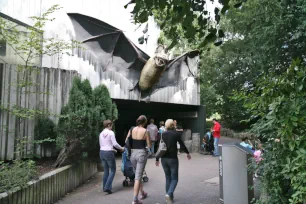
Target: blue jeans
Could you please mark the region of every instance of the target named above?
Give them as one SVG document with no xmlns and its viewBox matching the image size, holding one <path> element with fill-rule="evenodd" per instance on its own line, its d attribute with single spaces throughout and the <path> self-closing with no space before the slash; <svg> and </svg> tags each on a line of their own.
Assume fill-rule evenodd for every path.
<svg viewBox="0 0 306 204">
<path fill-rule="evenodd" d="M 205 150 L 205 145 L 207 144 L 201 144 L 202 149 Z"/>
<path fill-rule="evenodd" d="M 151 148 L 149 150 L 152 154 L 156 153 L 154 151 L 155 141 L 151 141 Z"/>
<path fill-rule="evenodd" d="M 218 150 L 218 146 L 219 140 L 221 138 L 214 138 L 214 155 L 218 156 L 219 154 Z"/>
<path fill-rule="evenodd" d="M 112 190 L 112 183 L 115 176 L 116 170 L 115 154 L 114 151 L 102 151 L 101 149 L 100 154 L 100 159 L 101 159 L 104 170 L 103 181 L 103 190 Z"/>
<path fill-rule="evenodd" d="M 161 158 L 161 161 L 163 169 L 165 174 L 166 180 L 166 194 L 173 198 L 174 196 L 174 192 L 178 182 L 178 178 L 179 162 L 177 158 Z"/>
</svg>

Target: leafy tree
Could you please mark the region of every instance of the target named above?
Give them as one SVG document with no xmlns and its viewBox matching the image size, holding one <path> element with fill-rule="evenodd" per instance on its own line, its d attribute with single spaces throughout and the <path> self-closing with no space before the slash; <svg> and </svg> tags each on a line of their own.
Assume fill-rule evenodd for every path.
<svg viewBox="0 0 306 204">
<path fill-rule="evenodd" d="M 39 118 L 35 126 L 34 131 L 34 138 L 37 140 L 43 140 L 49 138 L 54 140 L 55 138 L 56 140 L 56 127 L 54 122 L 50 119 L 46 117 L 41 117 L 43 118 Z"/>
<path fill-rule="evenodd" d="M 306 177 L 305 173 L 306 165 L 306 99 L 306 89 L 305 85 L 306 67 L 302 65 L 300 60 L 294 61 L 286 71 L 279 75 L 274 73 L 269 73 L 259 79 L 257 86 L 253 91 L 246 90 L 237 95 L 238 98 L 243 100 L 246 108 L 252 111 L 253 114 L 262 117 L 253 127 L 253 132 L 260 136 L 260 138 L 265 144 L 266 153 L 264 153 L 264 159 L 260 165 L 263 166 L 263 177 L 261 180 L 261 186 L 268 196 L 265 200 L 258 201 L 261 203 L 267 203 L 271 204 L 286 203 L 298 204 L 303 202 L 306 197 Z M 276 137 L 281 142 L 273 142 Z"/>
<path fill-rule="evenodd" d="M 143 23 L 147 22 L 149 16 L 154 16 L 156 19 L 161 21 L 160 26 L 167 38 L 171 40 L 170 48 L 174 47 L 181 39 L 185 39 L 190 43 L 194 41 L 195 37 L 199 38 L 199 42 L 198 47 L 203 47 L 212 42 L 215 42 L 215 45 L 220 45 L 220 39 L 224 37 L 224 32 L 219 27 L 220 18 L 222 13 L 224 14 L 228 9 L 241 6 L 241 1 L 232 0 L 233 4 L 231 6 L 229 0 L 188 0 L 189 1 L 181 0 L 168 0 L 170 1 L 158 0 L 154 1 L 148 0 L 133 0 L 124 7 L 126 7 L 130 4 L 136 4 L 132 12 L 136 24 L 137 23 Z M 212 2 L 220 5 L 214 7 L 214 16 L 212 17 L 207 9 L 207 3 Z M 183 35 L 177 35 L 178 32 L 182 32 Z M 222 4 L 222 10 L 220 4 Z"/>
<path fill-rule="evenodd" d="M 46 117 L 39 117 L 36 124 L 34 128 L 34 148 L 36 148 L 36 145 L 40 143 L 41 147 L 49 147 L 53 145 L 56 140 L 57 136 L 56 126 L 55 124 L 50 118 Z M 40 153 L 39 158 L 41 154 L 42 155 L 43 148 L 40 148 Z"/>
<path fill-rule="evenodd" d="M 58 126 L 59 134 L 60 139 L 57 140 L 59 144 L 63 145 L 60 153 L 54 166 L 61 166 L 65 164 L 69 163 L 77 157 L 79 157 L 83 150 L 90 145 L 90 142 L 92 138 L 92 125 L 93 119 L 91 102 L 89 97 L 92 96 L 92 90 L 90 85 L 87 80 L 81 81 L 80 77 L 75 77 L 73 81 L 72 87 L 69 94 L 69 99 L 68 103 L 62 110 L 63 115 L 59 122 Z"/>
<path fill-rule="evenodd" d="M 299 0 L 294 1 L 260 0 L 255 0 L 251 1 L 247 1 L 238 9 L 230 9 L 226 15 L 222 16 L 219 26 L 224 30 L 225 42 L 219 47 L 212 46 L 200 47 L 199 46 L 204 39 L 199 36 L 195 35 L 190 43 L 183 33 L 184 28 L 180 26 L 175 34 L 179 40 L 173 50 L 174 53 L 191 50 L 197 47 L 202 50 L 200 58 L 201 102 L 207 105 L 207 113 L 216 112 L 222 113 L 225 126 L 239 129 L 248 127 L 249 122 L 254 123 L 258 118 L 251 115 L 246 109 L 242 107 L 242 102 L 237 102 L 232 100 L 235 90 L 239 90 L 244 87 L 248 87 L 251 91 L 256 85 L 257 81 L 264 73 L 273 72 L 282 73 L 290 64 L 292 60 L 297 57 L 301 59 L 305 59 L 305 55 L 303 51 L 305 48 L 305 1 Z M 165 26 L 172 26 L 170 22 L 161 20 L 166 16 L 164 10 L 160 10 L 154 13 L 157 20 L 166 24 Z M 160 42 L 170 46 L 172 38 L 165 34 L 167 30 L 161 35 Z M 198 22 L 194 22 L 192 26 L 200 26 Z M 246 121 L 242 124 L 240 121 Z M 232 6 L 235 2 L 230 3 Z"/>
<path fill-rule="evenodd" d="M 70 91 L 68 104 L 62 108 L 62 115 L 59 121 L 58 129 L 59 135 L 57 139 L 57 146 L 62 150 L 54 166 L 60 166 L 74 161 L 80 153 L 85 152 L 92 158 L 97 158 L 98 140 L 99 133 L 103 130 L 103 121 L 107 119 L 116 120 L 118 116 L 118 111 L 116 105 L 112 103 L 107 87 L 104 85 L 100 85 L 92 90 L 89 80 L 82 81 L 79 77 L 74 78 L 72 87 Z"/>
<path fill-rule="evenodd" d="M 72 87 L 69 94 L 69 99 L 68 103 L 62 110 L 63 115 L 59 122 L 59 126 L 60 134 L 65 137 L 66 141 L 69 142 L 78 139 L 82 146 L 82 147 L 86 147 L 88 138 L 91 138 L 92 124 L 92 117 L 91 102 L 88 96 L 92 96 L 92 91 L 89 83 L 89 88 L 87 79 L 83 83 L 79 77 L 75 77 L 73 81 Z M 86 92 L 83 91 L 86 90 Z"/>
<path fill-rule="evenodd" d="M 33 26 L 25 27 L 21 31 L 19 26 L 12 22 L 0 17 L 0 41 L 5 42 L 8 47 L 12 50 L 16 56 L 17 68 L 17 79 L 10 84 L 10 86 L 16 86 L 16 104 L 8 104 L 2 103 L 0 106 L 0 110 L 6 111 L 16 117 L 16 124 L 21 124 L 16 126 L 15 133 L 15 147 L 14 149 L 15 153 L 14 158 L 22 157 L 24 152 L 23 150 L 17 151 L 17 146 L 22 147 L 22 145 L 17 143 L 21 141 L 35 144 L 35 141 L 31 141 L 30 136 L 23 135 L 23 130 L 20 128 L 22 123 L 26 120 L 30 119 L 34 119 L 47 116 L 51 114 L 46 110 L 42 110 L 38 108 L 30 109 L 25 106 L 26 103 L 22 103 L 22 97 L 30 93 L 32 88 L 36 88 L 41 85 L 36 83 L 33 74 L 35 73 L 39 74 L 40 69 L 36 67 L 40 58 L 44 56 L 50 56 L 68 54 L 68 51 L 75 47 L 79 47 L 79 43 L 75 41 L 67 41 L 56 38 L 43 38 L 43 30 L 47 22 L 55 20 L 49 16 L 61 8 L 57 5 L 54 5 L 40 16 L 29 17 L 34 21 Z M 5 63 L 7 63 L 4 57 L 1 57 L 0 60 Z M 42 94 L 49 94 L 47 93 L 39 93 Z M 11 129 L 6 131 L 12 131 Z"/>
</svg>

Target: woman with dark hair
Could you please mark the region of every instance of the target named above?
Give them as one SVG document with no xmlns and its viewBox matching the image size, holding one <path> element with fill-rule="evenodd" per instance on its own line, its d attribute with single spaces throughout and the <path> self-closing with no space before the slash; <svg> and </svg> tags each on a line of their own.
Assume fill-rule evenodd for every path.
<svg viewBox="0 0 306 204">
<path fill-rule="evenodd" d="M 116 140 L 114 132 L 112 130 L 112 121 L 108 120 L 103 121 L 104 129 L 100 134 L 99 138 L 100 150 L 100 157 L 104 168 L 103 183 L 103 191 L 108 193 L 109 194 L 113 193 L 112 192 L 112 183 L 115 176 L 116 170 L 115 153 L 113 150 L 113 146 L 122 151 L 125 149 L 119 145 Z"/>
<path fill-rule="evenodd" d="M 133 204 L 142 204 L 141 200 L 145 199 L 147 197 L 147 193 L 143 190 L 143 187 L 141 182 L 143 173 L 146 165 L 148 154 L 146 147 L 151 148 L 151 143 L 149 134 L 144 126 L 145 126 L 147 122 L 147 118 L 143 115 L 141 115 L 136 121 L 137 126 L 130 130 L 131 133 L 128 139 L 129 139 L 129 143 L 131 148 L 131 161 L 135 171 L 135 175 L 134 192 Z M 139 190 L 141 194 L 140 199 L 140 201 L 138 198 Z"/>
</svg>

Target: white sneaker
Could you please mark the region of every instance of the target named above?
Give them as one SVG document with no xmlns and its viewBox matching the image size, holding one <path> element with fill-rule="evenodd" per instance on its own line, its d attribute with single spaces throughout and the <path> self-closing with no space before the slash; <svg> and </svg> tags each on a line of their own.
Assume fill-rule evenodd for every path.
<svg viewBox="0 0 306 204">
<path fill-rule="evenodd" d="M 173 201 L 171 197 L 167 194 L 165 196 L 167 204 L 173 204 Z"/>
</svg>

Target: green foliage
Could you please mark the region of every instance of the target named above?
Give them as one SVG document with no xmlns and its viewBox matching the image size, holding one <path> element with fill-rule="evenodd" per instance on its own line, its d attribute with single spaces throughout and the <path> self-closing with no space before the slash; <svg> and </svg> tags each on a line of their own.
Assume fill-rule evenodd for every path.
<svg viewBox="0 0 306 204">
<path fill-rule="evenodd" d="M 213 110 L 222 114 L 223 124 L 228 127 L 241 127 L 240 121 L 245 121 L 246 129 L 249 123 L 255 123 L 251 130 L 265 145 L 264 161 L 260 164 L 265 168 L 261 186 L 267 197 L 257 202 L 270 204 L 289 203 L 300 204 L 306 197 L 305 151 L 306 147 L 305 120 L 306 113 L 305 100 L 305 86 L 306 14 L 306 1 L 302 0 L 285 1 L 271 0 L 254 0 L 245 2 L 239 9 L 230 9 L 227 15 L 223 16 L 219 25 L 223 29 L 226 40 L 221 47 L 209 47 L 209 51 L 202 51 L 200 64 L 201 70 L 200 76 L 201 84 L 201 103 L 207 103 L 208 111 Z M 163 20 L 166 29 L 161 37 L 160 42 L 171 44 L 174 37 L 178 39 L 174 52 L 191 49 L 205 41 L 205 37 L 198 35 L 194 35 L 192 41 L 185 33 L 188 28 L 182 27 L 181 22 L 177 24 L 170 20 Z M 169 15 L 174 15 L 176 12 L 169 12 L 169 7 L 164 10 L 160 9 L 154 16 L 161 20 Z M 190 26 L 201 28 L 202 24 L 194 20 L 190 22 Z M 181 1 L 167 1 L 175 7 Z M 273 138 L 279 138 L 281 142 L 276 144 Z M 172 27 L 176 27 L 174 33 L 170 31 Z M 292 63 L 293 59 L 302 59 Z M 184 16 L 185 12 L 180 15 Z"/>
<path fill-rule="evenodd" d="M 20 160 L 14 160 L 12 164 L 8 163 L 0 162 L 0 193 L 8 191 L 18 187 L 26 187 L 28 182 L 33 179 L 37 177 L 37 170 L 35 164 L 35 162 L 31 160 L 24 161 Z"/>
<path fill-rule="evenodd" d="M 306 28 L 305 1 L 300 0 L 294 1 L 260 0 L 255 0 L 251 1 L 246 1 L 240 9 L 230 9 L 226 15 L 221 18 L 220 25 L 225 32 L 226 41 L 222 46 L 218 47 L 210 46 L 208 51 L 201 52 L 200 61 L 201 103 L 205 105 L 208 115 L 215 112 L 219 112 L 222 116 L 223 124 L 228 127 L 236 130 L 247 128 L 258 119 L 250 114 L 248 109 L 244 108 L 242 102 L 233 101 L 232 98 L 236 90 L 246 87 L 251 90 L 255 87 L 258 79 L 264 74 L 268 72 L 273 72 L 282 73 L 290 64 L 293 58 L 298 57 L 305 60 L 304 54 L 306 38 Z M 194 36 L 192 43 L 186 39 L 181 31 L 183 28 L 174 34 L 180 39 L 173 51 L 175 53 L 185 51 L 196 48 L 203 39 L 199 36 Z M 161 40 L 168 45 L 172 42 L 170 37 L 164 34 Z"/>
<path fill-rule="evenodd" d="M 291 203 L 300 204 L 306 196 L 306 176 L 305 171 L 306 167 L 304 151 L 306 147 L 305 139 L 305 117 L 306 113 L 305 100 L 305 57 L 304 52 L 306 48 L 305 39 L 306 23 L 306 2 L 302 0 L 291 1 L 261 0 L 253 0 L 246 3 L 240 10 L 230 11 L 227 17 L 229 22 L 228 31 L 240 35 L 227 43 L 221 48 L 225 50 L 219 59 L 220 63 L 234 75 L 233 79 L 239 82 L 236 96 L 232 99 L 243 99 L 238 103 L 243 103 L 250 116 L 249 120 L 259 120 L 253 125 L 252 130 L 265 144 L 266 151 L 262 165 L 264 169 L 264 174 L 262 180 L 262 189 L 268 195 L 265 199 L 261 199 L 258 203 Z M 292 61 L 295 57 L 304 61 Z M 274 142 L 274 138 L 280 139 L 280 143 Z"/>
<path fill-rule="evenodd" d="M 74 78 L 72 87 L 69 94 L 69 100 L 67 105 L 62 108 L 61 116 L 59 121 L 58 130 L 59 134 L 56 140 L 58 150 L 65 147 L 66 143 L 73 140 L 78 140 L 81 142 L 83 150 L 90 153 L 98 143 L 98 138 L 99 134 L 103 129 L 103 121 L 107 119 L 114 121 L 118 118 L 118 111 L 116 105 L 112 103 L 107 87 L 104 85 L 98 85 L 93 91 L 88 80 L 82 81 L 79 77 Z"/>
<path fill-rule="evenodd" d="M 264 174 L 262 180 L 262 189 L 269 195 L 266 202 L 260 201 L 258 203 L 292 203 L 296 204 L 301 203 L 306 197 L 306 176 L 305 172 L 306 166 L 306 96 L 306 67 L 298 60 L 293 62 L 291 66 L 286 71 L 281 74 L 269 73 L 259 79 L 256 88 L 252 91 L 246 90 L 236 97 L 243 100 L 247 108 L 251 110 L 253 114 L 262 118 L 253 126 L 253 132 L 260 136 L 265 142 L 266 153 L 264 155 L 264 159 L 261 164 L 264 168 Z M 274 142 L 274 138 L 280 139 L 280 142 Z"/>
<path fill-rule="evenodd" d="M 306 1 L 302 0 L 285 1 L 271 0 L 254 0 L 236 5 L 233 1 L 229 4 L 240 9 L 230 9 L 226 15 L 222 16 L 219 26 L 224 30 L 223 34 L 226 38 L 225 43 L 218 47 L 208 46 L 202 47 L 208 36 L 214 39 L 214 35 L 207 34 L 201 35 L 193 30 L 198 29 L 206 30 L 210 26 L 204 27 L 200 21 L 193 18 L 186 27 L 182 26 L 185 19 L 180 22 L 175 22 L 176 8 L 179 4 L 183 8 L 185 4 L 180 1 L 167 1 L 165 8 L 159 9 L 160 1 L 154 1 L 153 5 L 147 7 L 147 12 L 152 11 L 164 31 L 159 41 L 168 45 L 177 40 L 174 52 L 191 49 L 199 46 L 202 51 L 200 64 L 201 70 L 200 76 L 201 84 L 201 102 L 207 105 L 208 111 L 217 112 L 222 114 L 223 125 L 233 128 L 242 126 L 240 121 L 244 121 L 247 129 L 249 123 L 255 123 L 252 127 L 252 132 L 265 143 L 266 150 L 262 164 L 264 168 L 264 174 L 262 180 L 262 186 L 268 197 L 258 202 L 271 204 L 275 203 L 291 203 L 300 204 L 305 197 L 306 176 L 305 171 L 305 140 L 305 118 L 306 114 L 305 100 L 305 83 L 306 17 Z M 136 1 L 136 19 L 149 2 L 145 1 Z M 191 37 L 187 35 L 189 28 L 195 34 Z M 183 19 L 187 17 L 185 10 L 180 13 Z M 276 144 L 272 138 L 279 138 L 281 142 Z M 293 59 L 302 59 L 292 63 Z"/>
<path fill-rule="evenodd" d="M 114 121 L 118 119 L 118 111 L 117 106 L 114 102 L 112 105 L 112 120 Z"/>
<path fill-rule="evenodd" d="M 66 129 L 65 129 L 68 124 L 67 117 L 68 117 L 69 109 L 68 105 L 66 105 L 62 107 L 61 114 L 59 118 L 57 129 L 56 146 L 57 151 L 59 151 L 65 147 L 67 139 L 66 136 Z"/>
<path fill-rule="evenodd" d="M 66 142 L 68 142 L 76 139 L 80 140 L 83 147 L 86 147 L 88 140 L 90 140 L 92 136 L 92 122 L 93 120 L 92 115 L 92 111 L 91 102 L 89 96 L 92 96 L 92 91 L 90 83 L 88 87 L 88 81 L 84 80 L 83 83 L 79 77 L 75 77 L 73 81 L 72 87 L 69 94 L 69 100 L 67 106 L 64 107 L 62 111 L 63 114 L 60 120 L 58 125 L 59 133 L 60 138 L 65 138 Z M 57 141 L 63 141 L 63 139 Z"/>
<path fill-rule="evenodd" d="M 53 140 L 56 139 L 57 134 L 56 130 L 56 126 L 52 120 L 47 117 L 40 117 L 42 118 L 38 118 L 38 120 L 35 126 L 34 131 L 34 136 L 35 140 L 43 140 L 48 138 Z"/>
<path fill-rule="evenodd" d="M 223 31 L 219 29 L 220 15 L 230 8 L 229 0 L 222 0 L 223 7 L 222 9 L 215 7 L 214 10 L 214 19 L 208 14 L 207 7 L 208 0 L 173 1 L 175 0 L 168 1 L 160 0 L 155 1 L 149 0 L 134 0 L 129 3 L 130 4 L 136 3 L 134 9 L 132 12 L 135 22 L 136 23 L 143 23 L 147 22 L 149 16 L 154 16 L 158 21 L 160 27 L 164 32 L 167 38 L 171 40 L 170 48 L 171 48 L 178 44 L 181 39 L 186 39 L 190 44 L 196 37 L 200 40 L 197 46 L 201 49 L 209 43 L 219 41 L 223 36 Z M 210 2 L 218 3 L 221 1 L 211 0 Z M 182 35 L 177 35 L 177 33 L 182 33 Z M 236 2 L 235 0 L 231 2 Z"/>
<path fill-rule="evenodd" d="M 104 85 L 100 85 L 96 87 L 93 92 L 94 99 L 94 106 L 98 109 L 98 113 L 99 113 L 101 117 L 103 112 L 104 115 L 106 119 L 112 119 L 112 101 L 109 94 L 107 87 Z"/>
<path fill-rule="evenodd" d="M 206 131 L 211 131 L 211 129 L 214 125 L 212 121 L 207 121 L 206 119 Z M 223 128 L 222 127 L 222 129 L 223 129 Z"/>
</svg>

